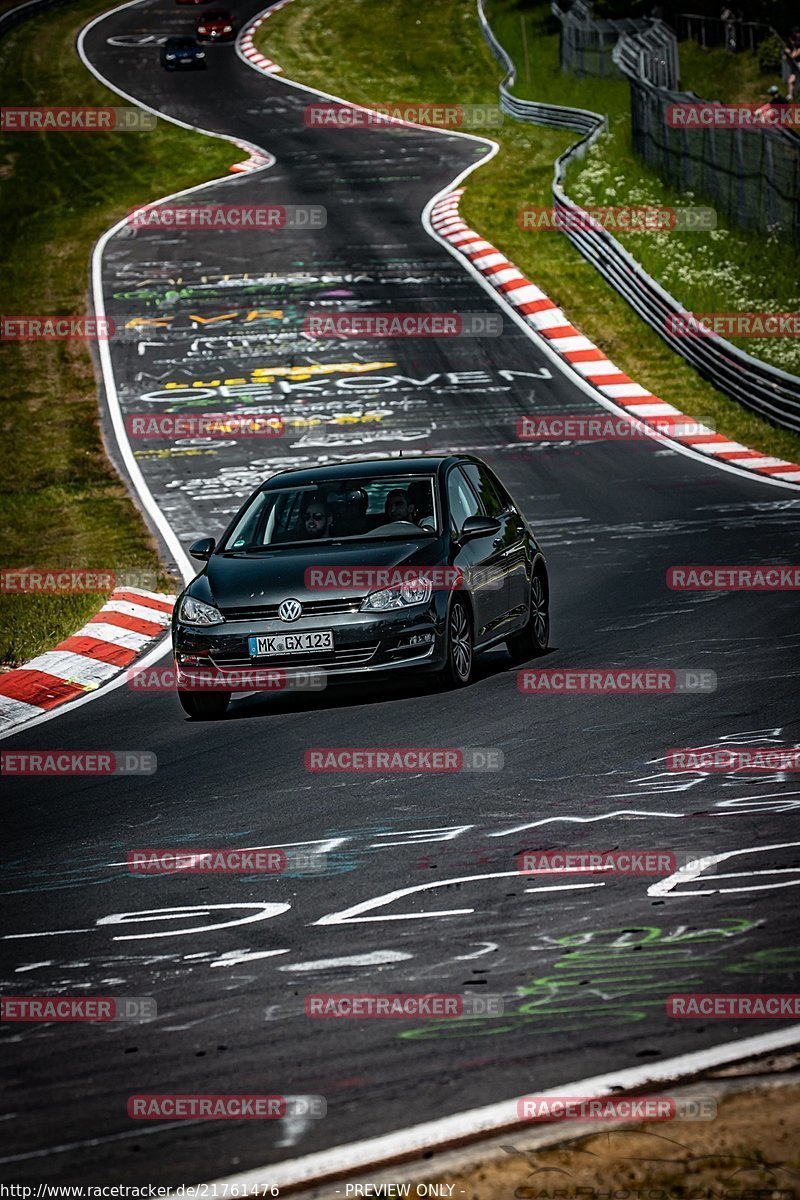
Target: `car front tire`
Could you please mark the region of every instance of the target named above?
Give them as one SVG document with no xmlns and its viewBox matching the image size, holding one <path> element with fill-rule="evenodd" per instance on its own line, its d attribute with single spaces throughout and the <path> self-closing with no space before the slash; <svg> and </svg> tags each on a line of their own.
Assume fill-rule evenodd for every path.
<svg viewBox="0 0 800 1200">
<path fill-rule="evenodd" d="M 439 676 L 439 682 L 444 686 L 450 688 L 466 687 L 471 681 L 474 661 L 474 651 L 471 620 L 467 606 L 463 600 L 457 597 L 453 602 L 448 613 L 446 636 L 446 663 Z"/>
<path fill-rule="evenodd" d="M 178 689 L 178 697 L 183 710 L 193 719 L 218 719 L 225 715 L 230 699 L 230 693 L 225 692 L 199 693 Z"/>
</svg>

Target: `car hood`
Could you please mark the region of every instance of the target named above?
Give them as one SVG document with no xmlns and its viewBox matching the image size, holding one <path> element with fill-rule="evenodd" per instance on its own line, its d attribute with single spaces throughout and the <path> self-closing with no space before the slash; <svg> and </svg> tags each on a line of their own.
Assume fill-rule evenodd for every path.
<svg viewBox="0 0 800 1200">
<path fill-rule="evenodd" d="M 311 568 L 326 569 L 364 567 L 378 568 L 432 565 L 441 562 L 442 538 L 430 538 L 422 542 L 399 540 L 388 542 L 296 548 L 278 547 L 274 550 L 245 556 L 229 555 L 212 555 L 205 576 L 215 604 L 221 608 L 250 607 L 277 603 L 289 597 L 303 600 L 365 595 L 371 587 L 345 587 L 322 590 L 306 587 L 306 571 Z"/>
</svg>

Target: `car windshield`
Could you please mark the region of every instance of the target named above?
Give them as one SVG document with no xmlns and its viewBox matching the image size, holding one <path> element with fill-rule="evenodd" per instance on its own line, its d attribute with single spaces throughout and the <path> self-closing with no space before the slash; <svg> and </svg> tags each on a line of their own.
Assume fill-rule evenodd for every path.
<svg viewBox="0 0 800 1200">
<path fill-rule="evenodd" d="M 173 38 L 168 40 L 167 45 L 167 49 L 187 49 L 195 47 L 195 42 L 190 38 Z"/>
<path fill-rule="evenodd" d="M 299 487 L 271 488 L 258 492 L 240 517 L 222 548 L 228 551 L 256 551 L 290 543 L 424 538 L 435 536 L 441 530 L 435 477 L 431 475 L 387 476 L 354 475 Z"/>
<path fill-rule="evenodd" d="M 205 22 L 229 22 L 231 19 L 228 13 L 223 11 L 210 11 L 212 12 L 207 12 L 201 20 Z"/>
</svg>

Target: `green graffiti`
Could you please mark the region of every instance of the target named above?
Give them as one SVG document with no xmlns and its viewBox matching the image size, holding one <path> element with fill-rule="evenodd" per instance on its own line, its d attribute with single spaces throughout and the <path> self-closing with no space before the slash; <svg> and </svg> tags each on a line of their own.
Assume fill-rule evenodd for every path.
<svg viewBox="0 0 800 1200">
<path fill-rule="evenodd" d="M 706 966 L 719 960 L 723 943 L 754 928 L 759 923 L 745 918 L 728 918 L 711 928 L 690 930 L 683 926 L 667 933 L 657 926 L 595 930 L 553 938 L 552 947 L 562 952 L 548 974 L 536 977 L 517 989 L 518 1007 L 500 1017 L 491 1015 L 438 1020 L 420 1028 L 399 1033 L 400 1038 L 411 1039 L 493 1036 L 520 1031 L 523 1026 L 535 1025 L 537 1034 L 547 1035 L 644 1021 L 652 1007 L 663 1011 L 668 993 L 699 989 Z M 799 959 L 800 950 L 788 947 L 757 952 L 722 970 L 737 973 L 787 970 Z"/>
</svg>

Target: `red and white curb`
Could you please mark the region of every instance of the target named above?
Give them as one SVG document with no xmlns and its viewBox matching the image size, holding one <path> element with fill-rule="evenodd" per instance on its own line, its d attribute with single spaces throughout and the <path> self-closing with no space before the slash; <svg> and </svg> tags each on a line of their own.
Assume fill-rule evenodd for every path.
<svg viewBox="0 0 800 1200">
<path fill-rule="evenodd" d="M 279 0 L 259 16 L 248 26 L 239 39 L 239 45 L 243 54 L 253 65 L 270 74 L 279 74 L 282 69 L 278 64 L 264 55 L 255 47 L 253 39 L 256 31 L 269 17 L 287 5 L 292 0 Z"/>
<path fill-rule="evenodd" d="M 276 11 L 286 6 L 292 0 L 278 0 L 271 8 L 260 15 L 243 30 L 237 42 L 237 48 L 251 65 L 268 74 L 279 74 L 282 67 L 261 53 L 254 45 L 254 34 L 264 21 Z M 274 157 L 246 143 L 237 141 L 236 144 L 250 153 L 248 159 L 232 165 L 229 169 L 232 173 L 248 173 L 274 164 Z"/>
<path fill-rule="evenodd" d="M 228 170 L 233 173 L 249 173 L 274 164 L 274 157 L 258 148 L 247 143 L 234 139 L 234 144 L 249 154 L 247 159 L 231 165 Z"/>
<path fill-rule="evenodd" d="M 0 676 L 0 734 L 61 705 L 97 690 L 120 673 L 164 635 L 169 626 L 175 596 L 126 587 L 117 589 L 90 622 L 49 651 Z"/>
<path fill-rule="evenodd" d="M 446 193 L 431 210 L 431 224 L 438 235 L 459 251 L 522 316 L 526 323 L 555 350 L 564 361 L 607 400 L 611 400 L 643 423 L 700 453 L 759 474 L 800 484 L 800 464 L 763 455 L 708 429 L 638 384 L 607 358 L 605 354 L 571 324 L 568 318 L 544 292 L 529 281 L 499 250 L 466 224 L 459 214 L 459 204 L 464 188 Z M 689 424 L 696 431 L 684 436 L 675 431 Z"/>
</svg>

